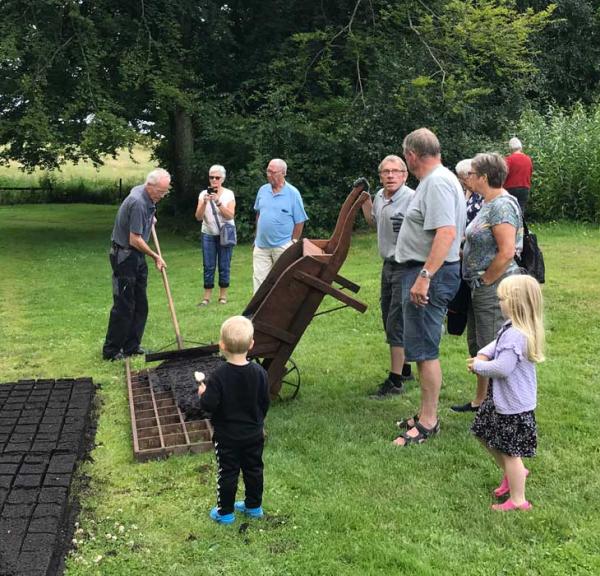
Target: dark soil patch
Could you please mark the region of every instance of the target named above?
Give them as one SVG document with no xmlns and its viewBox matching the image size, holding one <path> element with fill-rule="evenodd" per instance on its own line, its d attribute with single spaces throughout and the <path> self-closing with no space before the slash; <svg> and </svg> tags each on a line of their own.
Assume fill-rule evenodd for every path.
<svg viewBox="0 0 600 576">
<path fill-rule="evenodd" d="M 92 445 L 95 422 L 93 412 L 94 386 L 90 377 L 76 380 L 32 380 L 0 385 L 0 573 L 4 576 L 51 576 L 62 574 L 64 567 L 64 555 L 70 544 L 78 503 L 69 492 L 78 461 L 85 457 Z"/>
<path fill-rule="evenodd" d="M 163 363 L 149 373 L 150 381 L 155 392 L 162 392 L 171 390 L 181 411 L 185 416 L 186 420 L 197 420 L 207 418 L 207 414 L 201 410 L 197 393 L 198 385 L 194 377 L 194 371 L 204 372 L 206 379 L 225 361 L 219 355 L 196 358 L 169 359 Z"/>
</svg>

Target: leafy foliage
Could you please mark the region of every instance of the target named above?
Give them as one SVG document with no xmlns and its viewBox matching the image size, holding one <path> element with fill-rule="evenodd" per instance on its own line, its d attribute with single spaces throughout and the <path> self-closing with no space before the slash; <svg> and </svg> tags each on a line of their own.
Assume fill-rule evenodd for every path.
<svg viewBox="0 0 600 576">
<path fill-rule="evenodd" d="M 600 221 L 600 105 L 595 105 L 588 109 L 579 104 L 570 111 L 550 107 L 544 114 L 530 109 L 521 118 L 517 127 L 517 132 L 527 148 L 526 152 L 531 155 L 534 163 L 531 210 L 532 217 L 543 220 L 570 219 L 596 222 Z"/>
<path fill-rule="evenodd" d="M 31 0 L 24 11 L 17 0 L 6 0 L 0 28 L 0 144 L 0 158 L 20 160 L 28 170 L 36 166 L 52 167 L 70 159 L 88 158 L 97 163 L 120 146 L 132 146 L 141 128 L 159 142 L 155 153 L 175 176 L 175 194 L 166 209 L 190 215 L 210 164 L 219 162 L 228 168 L 228 185 L 238 194 L 238 220 L 243 228 L 253 228 L 252 202 L 269 157 L 282 157 L 288 160 L 290 181 L 300 188 L 308 207 L 313 234 L 332 225 L 340 201 L 355 176 L 373 174 L 380 159 L 389 152 L 400 152 L 402 135 L 423 124 L 438 132 L 448 164 L 475 152 L 479 143 L 497 140 L 520 114 L 529 95 L 551 89 L 548 72 L 538 73 L 540 64 L 551 70 L 550 62 L 539 54 L 533 42 L 551 43 L 546 31 L 563 25 L 553 20 L 554 4 L 511 0 L 446 0 L 394 2 L 387 0 L 335 0 L 325 3 L 314 0 L 234 0 L 225 4 L 211 0 L 147 0 L 133 4 L 112 0 Z M 568 0 L 558 5 L 564 18 L 585 16 L 585 10 L 568 9 Z"/>
</svg>

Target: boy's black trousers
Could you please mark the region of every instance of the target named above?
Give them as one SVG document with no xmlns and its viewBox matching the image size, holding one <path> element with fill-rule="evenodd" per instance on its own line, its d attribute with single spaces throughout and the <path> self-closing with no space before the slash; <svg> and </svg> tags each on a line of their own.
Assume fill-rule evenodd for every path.
<svg viewBox="0 0 600 576">
<path fill-rule="evenodd" d="M 264 440 L 261 436 L 260 439 L 250 442 L 238 443 L 215 441 L 215 451 L 217 463 L 217 506 L 219 514 L 223 515 L 233 513 L 239 474 L 241 468 L 245 489 L 245 502 L 246 508 L 255 508 L 262 505 L 263 482 L 263 465 L 262 456 L 264 444 Z"/>
</svg>

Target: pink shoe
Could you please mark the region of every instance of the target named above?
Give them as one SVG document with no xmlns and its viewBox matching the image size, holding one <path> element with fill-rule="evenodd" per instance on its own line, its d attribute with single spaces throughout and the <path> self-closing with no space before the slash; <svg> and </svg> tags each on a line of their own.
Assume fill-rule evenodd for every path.
<svg viewBox="0 0 600 576">
<path fill-rule="evenodd" d="M 492 491 L 495 497 L 499 498 L 509 493 L 510 489 L 508 479 L 506 475 L 505 475 L 502 480 L 501 484 L 497 488 Z M 525 473 L 526 479 L 530 471 L 527 469 L 525 469 Z"/>
<path fill-rule="evenodd" d="M 526 501 L 522 504 L 518 506 L 511 501 L 513 500 L 508 499 L 504 503 L 500 504 L 495 504 L 491 506 L 492 510 L 504 512 L 505 511 L 522 510 L 527 511 L 525 510 L 529 510 L 533 507 L 530 502 Z"/>
</svg>

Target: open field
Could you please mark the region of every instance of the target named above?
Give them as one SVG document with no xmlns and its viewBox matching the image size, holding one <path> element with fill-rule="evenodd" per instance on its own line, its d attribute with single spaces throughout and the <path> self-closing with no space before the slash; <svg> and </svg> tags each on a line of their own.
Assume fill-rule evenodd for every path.
<svg viewBox="0 0 600 576">
<path fill-rule="evenodd" d="M 107 157 L 103 166 L 97 168 L 90 162 L 81 162 L 77 164 L 67 164 L 59 170 L 51 171 L 37 170 L 31 173 L 21 171 L 18 164 L 12 163 L 6 166 L 0 166 L 0 187 L 22 187 L 47 188 L 50 184 L 55 190 L 53 200 L 60 199 L 72 193 L 75 198 L 101 197 L 107 203 L 118 197 L 119 182 L 121 178 L 124 195 L 135 184 L 143 181 L 146 175 L 156 164 L 151 158 L 150 150 L 137 145 L 131 154 L 126 150 L 122 150 L 116 158 Z M 40 191 L 0 191 L 0 204 L 44 201 L 46 193 Z"/>
<path fill-rule="evenodd" d="M 469 432 L 471 416 L 451 414 L 449 405 L 467 400 L 474 390 L 474 380 L 465 370 L 466 340 L 446 335 L 442 348 L 444 383 L 441 399 L 441 434 L 422 446 L 398 449 L 391 445 L 396 417 L 413 414 L 419 397 L 415 383 L 403 397 L 373 402 L 366 396 L 386 376 L 387 354 L 378 312 L 379 263 L 374 235 L 356 235 L 341 274 L 363 286 L 358 296 L 370 306 L 364 316 L 347 309 L 314 319 L 293 355 L 303 374 L 300 395 L 294 402 L 274 404 L 267 419 L 269 438 L 265 451 L 265 518 L 240 531 L 241 519 L 232 528 L 215 525 L 206 516 L 215 499 L 214 457 L 209 453 L 140 464 L 133 460 L 124 367 L 100 360 L 111 296 L 108 246 L 116 206 L 76 205 L 0 206 L 0 245 L 3 249 L 0 282 L 0 380 L 93 376 L 102 403 L 93 459 L 82 467 L 90 482 L 82 490 L 79 543 L 68 560 L 66 575 L 360 575 L 584 575 L 600 573 L 600 447 L 599 436 L 600 271 L 597 262 L 600 231 L 595 227 L 559 223 L 536 227 L 546 259 L 547 361 L 539 367 L 539 455 L 532 461 L 527 493 L 535 508 L 531 513 L 500 514 L 489 511 L 491 489 L 499 482 L 500 474 Z M 201 258 L 196 244 L 162 232 L 158 230 L 183 336 L 190 343 L 215 341 L 223 318 L 241 311 L 251 295 L 251 247 L 235 248 L 229 305 L 195 308 L 202 294 Z M 144 345 L 155 350 L 175 341 L 160 276 L 151 269 L 149 286 L 150 314 Z M 136 359 L 135 369 L 143 368 L 143 360 Z"/>
</svg>

